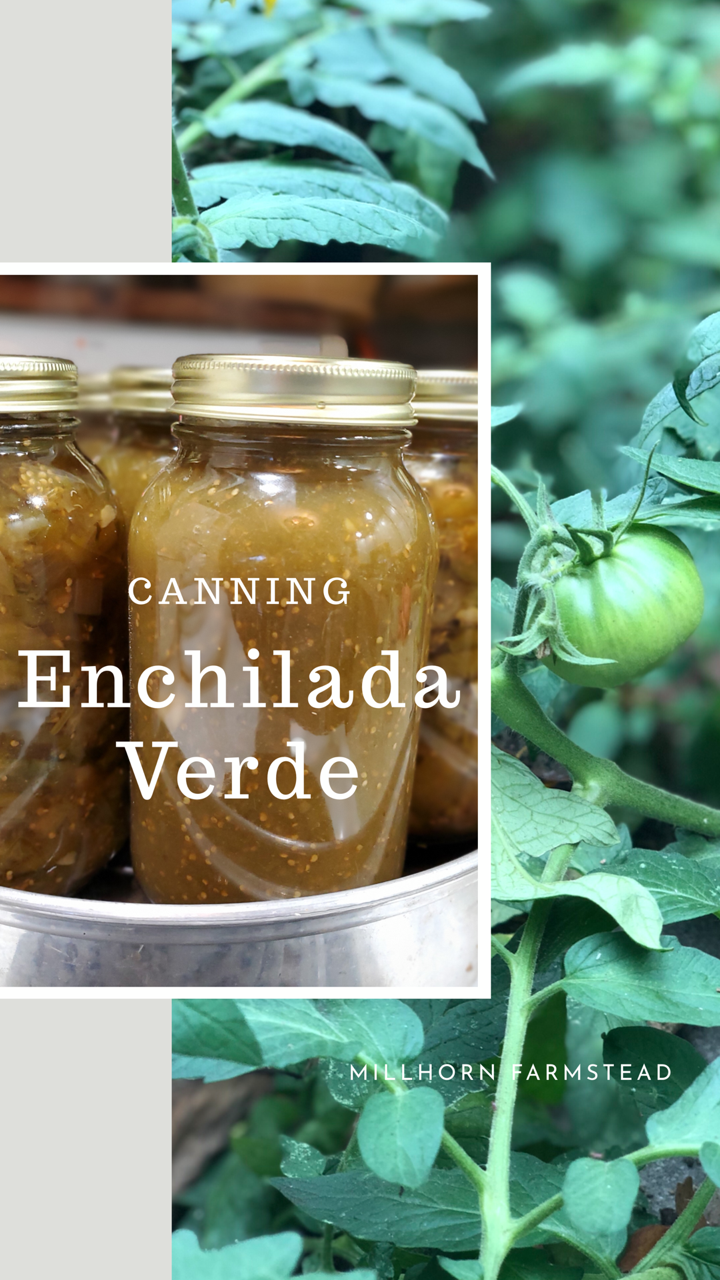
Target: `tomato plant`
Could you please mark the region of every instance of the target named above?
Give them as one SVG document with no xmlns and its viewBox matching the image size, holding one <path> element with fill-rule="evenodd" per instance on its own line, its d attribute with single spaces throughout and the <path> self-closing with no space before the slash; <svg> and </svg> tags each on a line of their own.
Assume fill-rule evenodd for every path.
<svg viewBox="0 0 720 1280">
<path fill-rule="evenodd" d="M 715 540 L 720 522 L 720 470 L 717 407 L 720 390 L 720 313 L 713 313 L 691 334 L 685 366 L 650 402 L 632 442 L 620 446 L 620 461 L 637 482 L 612 498 L 600 487 L 556 498 L 550 467 L 541 476 L 523 451 L 511 469 L 492 468 L 496 491 L 526 525 L 514 588 L 497 579 L 492 586 L 497 642 L 491 676 L 494 720 L 493 777 L 493 942 L 498 964 L 509 972 L 508 1010 L 496 1105 L 515 1116 L 492 1125 L 487 1169 L 494 1188 L 509 1160 L 511 1189 L 499 1204 L 495 1244 L 482 1246 L 483 1278 L 505 1277 L 503 1257 L 511 1261 L 515 1230 L 511 1169 L 523 1147 L 523 1094 L 509 1078 L 506 1055 L 521 1063 L 528 1048 L 558 1035 L 557 1017 L 566 1010 L 558 1041 L 575 1063 L 577 1028 L 589 1017 L 610 1061 L 633 1023 L 720 1025 L 715 957 L 684 943 L 688 921 L 708 920 L 708 932 L 690 929 L 717 954 L 717 917 L 720 910 L 720 811 L 625 770 L 615 761 L 619 742 L 602 751 L 602 732 L 610 717 L 649 708 L 658 693 L 669 708 L 668 671 L 678 672 L 678 702 L 696 682 L 707 697 L 717 655 L 716 602 L 711 574 L 712 615 L 703 633 L 703 581 L 716 557 Z M 696 1231 L 720 1174 L 707 1149 L 699 1155 L 708 1178 L 665 1232 L 656 1226 L 611 1239 L 577 1275 L 677 1277 L 708 1280 L 719 1273 L 715 1241 Z M 641 1167 L 646 1148 L 633 1149 L 627 1116 L 615 1099 L 613 1142 L 594 1139 L 589 1121 L 553 1207 L 572 1220 L 573 1188 L 584 1188 L 582 1222 L 602 1222 L 610 1234 L 632 1214 L 638 1188 L 630 1167 Z M 693 1086 L 676 1112 L 645 1117 L 642 1140 L 671 1134 L 691 1150 Z M 516 404 L 493 415 L 499 433 L 523 411 Z M 683 1001 L 697 980 L 692 1008 Z M 647 772 L 641 751 L 631 757 Z"/>
<path fill-rule="evenodd" d="M 571 1280 L 621 1276 L 620 1266 L 650 1280 L 712 1280 L 720 1253 L 720 1230 L 705 1225 L 704 1215 L 720 1175 L 720 1058 L 708 1063 L 689 1041 L 645 1025 L 621 986 L 624 968 L 648 959 L 647 979 L 657 981 L 652 1015 L 696 1016 L 693 1000 L 704 980 L 718 984 L 720 962 L 689 950 L 645 951 L 622 935 L 588 938 L 571 949 L 561 981 L 550 949 L 553 921 L 546 905 L 536 904 L 521 938 L 497 955 L 492 1001 L 442 999 L 176 1000 L 173 1011 L 174 1076 L 215 1082 L 243 1076 L 263 1072 L 261 1094 L 230 1132 L 229 1148 L 176 1198 L 172 1280 L 287 1280 L 292 1274 L 343 1274 L 359 1280 Z M 645 1170 L 675 1154 L 694 1159 L 702 1184 L 670 1228 L 658 1224 L 639 1187 Z M 586 953 L 601 948 L 605 968 L 594 976 Z M 559 1070 L 561 1084 L 548 1086 L 547 1062 Z M 704 1020 L 718 1015 L 720 996 L 714 994 Z M 566 1050 L 561 1041 L 566 1023 L 576 1028 Z M 557 1057 L 548 1056 L 548 1039 L 557 1045 Z"/>
<path fill-rule="evenodd" d="M 284 244 L 287 256 L 298 256 L 302 245 L 372 245 L 406 257 L 433 258 L 446 231 L 456 183 L 463 165 L 491 176 L 475 132 L 485 118 L 473 87 L 435 47 L 440 34 L 462 43 L 464 28 L 485 19 L 490 9 L 478 0 L 236 0 L 232 7 L 211 0 L 173 0 L 176 127 L 173 132 L 173 259 L 177 261 L 245 261 Z"/>
<path fill-rule="evenodd" d="M 720 313 L 714 313 L 696 328 L 687 351 L 691 370 L 662 389 L 649 405 L 633 445 L 622 446 L 623 455 L 643 469 L 635 487 L 609 501 L 604 491 L 584 492 L 551 502 L 544 482 L 533 471 L 534 488 L 523 494 L 507 473 L 493 467 L 494 482 L 509 496 L 528 527 L 529 537 L 519 561 L 516 590 L 496 583 L 496 602 L 508 617 L 512 634 L 499 638 L 498 659 L 492 673 L 495 704 L 501 720 L 567 767 L 578 792 L 603 805 L 624 804 L 649 817 L 709 834 L 720 834 L 719 813 L 628 776 L 611 761 L 595 756 L 565 736 L 547 716 L 531 689 L 541 689 L 532 668 L 539 662 L 576 684 L 609 688 L 639 676 L 663 660 L 694 631 L 702 616 L 703 590 L 690 553 L 672 529 L 711 532 L 719 524 L 720 464 L 703 459 L 715 388 L 720 387 Z M 540 701 L 553 702 L 546 688 Z"/>
</svg>

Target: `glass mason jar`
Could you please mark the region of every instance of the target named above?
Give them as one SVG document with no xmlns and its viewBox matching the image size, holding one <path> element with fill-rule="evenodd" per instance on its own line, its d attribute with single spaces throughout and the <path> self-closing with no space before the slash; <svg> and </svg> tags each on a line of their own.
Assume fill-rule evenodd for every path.
<svg viewBox="0 0 720 1280">
<path fill-rule="evenodd" d="M 115 438 L 115 432 L 110 404 L 110 374 L 79 374 L 77 382 L 77 413 L 79 421 L 76 430 L 76 443 L 85 455 L 96 466 L 100 456 Z"/>
<path fill-rule="evenodd" d="M 477 720 L 478 634 L 477 582 L 477 456 L 478 388 L 476 372 L 419 372 L 414 408 L 418 420 L 404 462 L 428 497 L 438 531 L 440 562 L 434 597 L 429 660 L 446 671 L 451 691 L 460 694 L 457 707 L 450 710 L 440 705 L 423 711 L 410 822 L 410 832 L 421 840 L 472 840 L 477 832 Z"/>
<path fill-rule="evenodd" d="M 84 666 L 123 665 L 126 647 L 126 576 L 114 500 L 103 477 L 74 444 L 77 369 L 70 361 L 16 356 L 0 358 L 0 885 L 63 895 L 77 889 L 122 845 L 127 835 L 127 759 L 115 742 L 126 732 L 126 710 L 81 706 L 88 698 Z M 31 688 L 30 672 L 36 662 L 37 688 Z M 105 688 L 101 682 L 98 701 L 104 700 Z M 31 658 L 28 651 L 42 651 L 43 656 Z"/>
<path fill-rule="evenodd" d="M 172 374 L 170 369 L 134 367 L 115 368 L 110 375 L 111 398 L 115 437 L 99 455 L 98 464 L 108 479 L 119 504 L 120 515 L 127 531 L 141 494 L 174 453 L 176 444 L 172 434 L 172 424 L 175 418 L 171 390 Z"/>
<path fill-rule="evenodd" d="M 153 901 L 191 903 L 256 900 L 319 894 L 397 877 L 402 873 L 419 718 L 416 673 L 426 660 L 431 596 L 438 556 L 427 501 L 402 464 L 416 375 L 408 366 L 358 360 L 210 355 L 183 357 L 174 366 L 179 453 L 147 490 L 133 518 L 130 540 L 130 575 L 139 604 L 131 605 L 132 737 L 147 780 L 158 763 L 157 784 L 147 799 L 133 783 L 132 844 L 135 872 Z M 372 671 L 365 681 L 378 708 L 364 695 L 363 678 L 370 668 L 395 664 L 399 692 L 392 696 L 389 675 Z M 139 676 L 149 667 L 148 697 L 159 703 L 175 694 L 164 708 L 148 707 L 138 695 Z M 209 665 L 227 676 L 224 690 L 215 669 L 192 692 L 192 678 Z M 203 771 L 207 781 L 181 784 L 182 770 Z M 327 688 L 336 670 L 337 696 Z"/>
<path fill-rule="evenodd" d="M 77 411 L 79 422 L 75 432 L 75 441 L 82 451 L 96 466 L 100 456 L 109 446 L 115 437 L 114 426 L 112 420 L 110 390 L 110 376 L 108 372 L 90 374 L 78 374 Z"/>
</svg>

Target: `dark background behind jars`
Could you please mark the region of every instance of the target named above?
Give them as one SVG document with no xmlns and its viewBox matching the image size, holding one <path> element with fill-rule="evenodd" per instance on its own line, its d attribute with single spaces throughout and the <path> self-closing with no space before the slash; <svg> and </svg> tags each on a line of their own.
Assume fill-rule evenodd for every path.
<svg viewBox="0 0 720 1280">
<path fill-rule="evenodd" d="M 241 276 L 201 274 L 176 276 L 82 276 L 66 275 L 0 276 L 0 322 L 5 333 L 12 313 L 24 313 L 46 318 L 93 318 L 106 321 L 234 330 L 304 335 L 338 333 L 347 339 L 352 356 L 406 361 L 417 366 L 475 368 L 477 360 L 477 277 L 473 275 L 355 275 Z M 100 368 L 89 345 L 84 350 L 41 352 L 75 359 L 82 373 Z"/>
</svg>

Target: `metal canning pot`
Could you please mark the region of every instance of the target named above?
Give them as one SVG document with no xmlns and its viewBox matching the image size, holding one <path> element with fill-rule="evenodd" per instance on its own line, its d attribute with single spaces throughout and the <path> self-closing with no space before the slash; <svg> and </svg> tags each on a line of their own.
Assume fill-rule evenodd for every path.
<svg viewBox="0 0 720 1280">
<path fill-rule="evenodd" d="M 337 986 L 475 986 L 477 981 L 477 853 L 469 853 L 443 865 L 380 884 L 321 896 L 244 904 L 181 907 L 61 898 L 0 888 L 0 985 L 13 987 L 180 986 L 254 987 Z"/>
</svg>

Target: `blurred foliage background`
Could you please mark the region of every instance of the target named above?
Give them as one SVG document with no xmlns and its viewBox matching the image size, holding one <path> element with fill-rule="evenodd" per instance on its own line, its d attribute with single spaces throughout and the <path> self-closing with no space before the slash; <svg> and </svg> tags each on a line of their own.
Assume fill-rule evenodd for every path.
<svg viewBox="0 0 720 1280">
<path fill-rule="evenodd" d="M 688 336 L 696 323 L 720 307 L 720 4 L 669 0 L 525 0 L 494 6 L 464 72 L 483 96 L 490 122 L 484 145 L 498 179 L 491 193 L 454 218 L 450 245 L 457 259 L 480 254 L 493 262 L 494 300 L 493 403 L 523 402 L 523 414 L 495 432 L 496 461 L 518 479 L 537 469 L 557 497 L 603 485 L 612 496 L 639 480 L 639 469 L 617 451 L 636 437 L 645 407 L 663 385 L 685 369 Z M 582 745 L 665 787 L 720 805 L 720 545 L 717 532 L 678 530 L 697 560 L 706 590 L 705 620 L 684 650 L 635 685 L 604 694 L 561 684 L 553 712 Z M 493 546 L 496 574 L 511 583 L 527 532 L 502 495 L 495 493 Z M 720 414 L 720 388 L 705 398 L 702 417 Z M 645 829 L 641 841 L 662 846 L 670 833 Z"/>
</svg>

